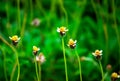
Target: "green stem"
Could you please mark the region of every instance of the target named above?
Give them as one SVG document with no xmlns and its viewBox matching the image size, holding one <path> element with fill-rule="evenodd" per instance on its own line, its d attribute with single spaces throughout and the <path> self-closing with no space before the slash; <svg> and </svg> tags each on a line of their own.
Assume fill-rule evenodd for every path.
<svg viewBox="0 0 120 81">
<path fill-rule="evenodd" d="M 64 38 L 62 38 L 62 43 L 63 53 L 65 66 L 65 71 L 66 77 L 66 81 L 68 81 L 68 80 L 67 67 L 66 58 L 65 53 L 64 40 Z"/>
<path fill-rule="evenodd" d="M 30 4 L 31 14 L 31 21 L 33 18 L 33 7 L 32 0 L 30 0 Z"/>
<path fill-rule="evenodd" d="M 118 59 L 120 56 L 120 41 L 119 43 L 120 39 L 120 35 L 117 23 L 116 14 L 116 13 L 115 0 L 112 0 L 112 8 L 113 14 L 114 26 L 115 31 L 117 38 L 119 48 L 118 46 L 118 48 L 119 52 L 118 50 L 119 54 L 118 52 Z M 120 60 L 119 59 L 118 64 L 119 66 L 118 66 L 120 70 Z"/>
<path fill-rule="evenodd" d="M 18 12 L 17 10 L 18 16 L 18 24 L 19 30 L 21 26 L 20 25 L 21 21 L 20 23 L 20 0 L 17 0 L 17 4 Z"/>
<path fill-rule="evenodd" d="M 79 66 L 80 77 L 80 81 L 82 81 L 82 76 L 81 67 L 81 63 L 79 58 L 80 58 L 78 54 L 77 50 L 75 50 L 76 55 L 78 60 Z"/>
<path fill-rule="evenodd" d="M 104 75 L 102 65 L 100 60 L 99 59 L 100 70 L 101 68 L 102 80 L 100 81 L 104 81 Z"/>
<path fill-rule="evenodd" d="M 4 70 L 5 80 L 8 81 L 7 77 L 6 68 L 6 56 L 4 56 Z"/>
<path fill-rule="evenodd" d="M 4 58 L 3 63 L 4 71 L 5 81 L 8 81 L 7 74 L 6 70 L 7 72 L 6 64 L 6 55 L 4 51 L 0 45 L 1 52 L 2 51 L 3 52 L 3 56 Z"/>
<path fill-rule="evenodd" d="M 40 81 L 41 81 L 41 63 L 38 64 L 39 69 L 39 73 Z"/>
<path fill-rule="evenodd" d="M 36 56 L 34 59 L 35 63 L 35 67 L 36 71 L 37 80 L 40 81 L 39 78 L 37 66 Z"/>
<path fill-rule="evenodd" d="M 10 77 L 10 81 L 13 81 L 13 77 L 17 66 L 17 62 L 16 62 L 13 67 L 12 72 Z"/>
<path fill-rule="evenodd" d="M 59 2 L 62 12 L 64 12 L 66 19 L 66 25 L 68 28 L 68 15 L 66 9 L 65 9 L 63 4 L 63 0 L 59 0 Z"/>
<path fill-rule="evenodd" d="M 19 81 L 20 73 L 20 66 L 18 57 L 18 53 L 17 52 L 16 56 L 18 67 L 18 72 L 17 81 Z"/>
<path fill-rule="evenodd" d="M 1 36 L 0 35 L 0 39 L 13 50 L 16 56 L 16 58 L 18 66 L 18 72 L 17 81 L 19 81 L 20 73 L 20 66 L 18 57 L 18 53 L 16 49 L 11 45 Z M 12 80 L 12 77 L 11 78 Z"/>
<path fill-rule="evenodd" d="M 7 19 L 7 24 L 9 21 L 9 4 L 8 0 L 7 1 L 6 5 L 6 9 Z"/>
</svg>

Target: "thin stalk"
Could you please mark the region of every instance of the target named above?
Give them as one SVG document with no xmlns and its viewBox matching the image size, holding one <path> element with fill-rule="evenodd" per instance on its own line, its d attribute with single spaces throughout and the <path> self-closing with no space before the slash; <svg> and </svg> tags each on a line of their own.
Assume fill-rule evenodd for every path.
<svg viewBox="0 0 120 81">
<path fill-rule="evenodd" d="M 30 0 L 30 4 L 31 16 L 31 21 L 33 18 L 33 7 L 32 0 Z"/>
<path fill-rule="evenodd" d="M 18 72 L 17 81 L 19 81 L 20 73 L 20 66 L 18 57 L 18 53 L 16 49 L 11 45 L 1 36 L 0 35 L 0 39 L 12 49 L 16 56 L 16 60 L 18 65 Z"/>
<path fill-rule="evenodd" d="M 4 70 L 5 80 L 8 81 L 7 77 L 6 68 L 6 56 L 4 54 Z"/>
<path fill-rule="evenodd" d="M 82 76 L 81 67 L 80 56 L 78 54 L 77 50 L 75 50 L 76 55 L 78 60 L 79 66 L 80 77 L 80 81 L 82 81 Z"/>
<path fill-rule="evenodd" d="M 18 48 L 21 44 L 22 46 L 22 40 L 24 35 L 26 24 L 27 18 L 27 14 L 25 12 L 24 16 L 23 23 L 21 27 L 22 27 L 21 30 L 20 34 L 21 40 L 19 41 Z"/>
<path fill-rule="evenodd" d="M 65 67 L 65 71 L 66 77 L 66 81 L 68 81 L 68 77 L 67 70 L 67 65 L 66 60 L 65 51 L 64 42 L 64 38 L 62 38 L 62 46 L 64 59 Z"/>
<path fill-rule="evenodd" d="M 120 37 L 119 33 L 120 35 L 119 30 L 117 25 L 116 14 L 116 9 L 115 4 L 115 0 L 112 0 L 112 4 L 113 16 L 114 24 L 114 28 L 117 38 L 119 48 L 117 49 L 119 50 L 118 53 L 119 51 L 118 56 L 118 60 L 119 58 L 118 64 L 119 70 L 120 68 L 120 58 L 119 60 L 120 54 Z"/>
<path fill-rule="evenodd" d="M 108 76 L 109 72 L 106 72 L 104 75 L 104 81 L 107 76 Z"/>
<path fill-rule="evenodd" d="M 18 56 L 18 54 L 16 54 L 16 56 L 18 67 L 18 72 L 17 81 L 19 81 L 20 73 L 20 66 Z"/>
<path fill-rule="evenodd" d="M 9 6 L 10 8 L 8 0 L 5 1 L 7 1 L 6 6 L 6 10 L 7 18 L 7 22 L 8 24 L 10 19 L 9 16 Z"/>
<path fill-rule="evenodd" d="M 40 81 L 39 78 L 37 66 L 37 62 L 35 57 L 34 59 L 35 63 L 35 67 L 36 71 L 37 80 Z"/>
<path fill-rule="evenodd" d="M 13 81 L 13 77 L 17 66 L 17 62 L 16 62 L 13 67 L 12 72 L 10 77 L 10 81 Z"/>
<path fill-rule="evenodd" d="M 100 67 L 101 71 L 102 79 L 101 81 L 104 81 L 104 75 L 102 65 L 100 59 L 99 62 Z"/>
<path fill-rule="evenodd" d="M 18 18 L 18 24 L 19 30 L 21 26 L 20 25 L 21 21 L 20 23 L 20 0 L 17 0 L 17 9 L 18 7 L 17 12 L 18 16 L 17 14 Z"/>
<path fill-rule="evenodd" d="M 0 49 L 2 50 L 4 59 L 3 62 L 4 71 L 5 81 L 8 81 L 7 75 L 6 71 L 7 73 L 6 62 L 6 55 L 4 51 L 0 45 Z"/>
<path fill-rule="evenodd" d="M 41 63 L 38 63 L 39 70 L 39 74 L 40 80 L 41 81 Z"/>
<path fill-rule="evenodd" d="M 68 15 L 66 9 L 65 9 L 63 4 L 63 0 L 59 0 L 59 3 L 62 11 L 64 12 L 66 20 L 66 25 L 68 28 Z"/>
</svg>

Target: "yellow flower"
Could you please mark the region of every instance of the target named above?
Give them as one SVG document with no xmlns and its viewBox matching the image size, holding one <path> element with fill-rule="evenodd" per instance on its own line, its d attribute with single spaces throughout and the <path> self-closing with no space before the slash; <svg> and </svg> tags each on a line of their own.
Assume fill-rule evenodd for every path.
<svg viewBox="0 0 120 81">
<path fill-rule="evenodd" d="M 97 59 L 101 59 L 102 54 L 102 50 L 94 50 L 96 51 L 92 53 L 94 57 L 95 56 Z"/>
<path fill-rule="evenodd" d="M 13 36 L 8 38 L 10 38 L 11 41 L 12 39 L 13 45 L 17 45 L 17 44 L 20 39 L 21 38 L 16 35 Z"/>
<path fill-rule="evenodd" d="M 33 52 L 36 56 L 37 52 L 41 49 L 35 46 L 33 46 Z"/>
<path fill-rule="evenodd" d="M 115 72 L 113 72 L 111 76 L 111 77 L 116 78 L 118 78 L 118 74 Z"/>
<path fill-rule="evenodd" d="M 116 81 L 117 78 L 120 78 L 120 74 L 119 76 L 116 72 L 113 72 L 111 76 L 111 80 L 114 81 Z"/>
<path fill-rule="evenodd" d="M 101 56 L 102 54 L 102 50 L 95 50 L 95 52 L 91 54 L 93 54 L 95 56 Z"/>
<path fill-rule="evenodd" d="M 73 49 L 76 47 L 76 41 L 77 43 L 76 39 L 75 42 L 73 39 L 69 39 L 68 44 L 69 47 Z"/>
<path fill-rule="evenodd" d="M 9 36 L 10 40 L 17 42 L 20 40 L 20 36 L 19 38 L 17 35 L 13 35 L 15 36 L 10 37 Z"/>
<path fill-rule="evenodd" d="M 61 26 L 63 27 L 57 28 L 57 32 L 59 32 L 61 36 L 65 35 L 65 33 L 69 30 L 65 28 L 67 27 Z"/>
<path fill-rule="evenodd" d="M 46 60 L 44 55 L 42 54 L 44 53 L 40 53 L 37 57 L 36 55 L 36 61 L 41 62 L 39 63 L 44 63 Z"/>
</svg>

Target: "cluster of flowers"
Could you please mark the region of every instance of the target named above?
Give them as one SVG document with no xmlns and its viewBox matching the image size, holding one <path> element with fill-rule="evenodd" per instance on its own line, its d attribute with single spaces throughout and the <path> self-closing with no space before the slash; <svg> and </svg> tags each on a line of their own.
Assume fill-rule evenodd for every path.
<svg viewBox="0 0 120 81">
<path fill-rule="evenodd" d="M 102 54 L 103 56 L 102 51 L 103 50 L 94 50 L 96 51 L 91 54 L 98 60 L 101 60 L 102 58 Z M 59 32 L 62 37 L 65 35 L 68 30 L 66 27 L 62 26 L 63 27 L 57 28 L 57 32 Z M 73 49 L 76 47 L 77 40 L 74 41 L 73 39 L 69 39 L 68 44 L 69 47 Z M 115 72 L 114 71 L 111 75 L 111 80 L 114 81 L 116 81 L 119 77 L 120 79 L 120 75 L 119 75 Z"/>
<path fill-rule="evenodd" d="M 41 51 L 39 54 L 40 55 L 37 55 L 39 50 L 41 49 L 36 46 L 33 46 L 33 53 L 36 57 L 36 61 L 41 63 L 41 64 L 45 62 L 46 58 L 45 60 L 45 57 Z M 92 53 L 93 57 L 94 55 L 97 60 L 101 60 L 102 56 L 102 50 L 94 50 L 96 51 Z M 66 27 L 62 26 L 63 27 L 57 28 L 57 32 L 59 32 L 62 37 L 65 36 L 65 35 L 68 30 Z M 18 43 L 20 39 L 21 38 L 16 35 L 15 35 L 11 37 L 9 37 L 13 44 L 14 45 L 16 46 Z M 71 47 L 69 48 L 74 49 L 76 46 L 77 40 L 69 39 L 68 43 L 68 47 Z M 114 81 L 116 81 L 116 79 L 120 78 L 120 74 L 119 76 L 116 72 L 113 72 L 111 76 L 111 80 Z"/>
<path fill-rule="evenodd" d="M 65 29 L 67 28 L 63 26 L 59 28 L 57 28 L 57 32 L 59 32 L 62 37 L 65 36 L 65 35 L 68 30 L 69 29 Z M 72 48 L 73 50 L 76 46 L 77 40 L 69 39 L 68 43 L 68 47 Z"/>
<path fill-rule="evenodd" d="M 45 62 L 46 58 L 45 60 L 45 57 L 41 51 L 39 54 L 40 55 L 37 55 L 39 50 L 41 49 L 35 46 L 33 46 L 33 53 L 36 57 L 36 61 L 41 63 L 41 64 Z M 13 44 L 14 45 L 16 46 L 18 43 L 20 39 L 21 38 L 16 35 L 15 35 L 11 37 L 9 37 Z"/>
</svg>

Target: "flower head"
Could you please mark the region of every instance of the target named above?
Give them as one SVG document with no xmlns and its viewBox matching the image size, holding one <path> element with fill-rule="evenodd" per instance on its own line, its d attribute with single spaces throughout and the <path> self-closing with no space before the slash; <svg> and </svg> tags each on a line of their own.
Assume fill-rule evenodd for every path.
<svg viewBox="0 0 120 81">
<path fill-rule="evenodd" d="M 112 69 L 112 67 L 109 63 L 106 67 L 106 68 L 108 71 Z"/>
<path fill-rule="evenodd" d="M 113 72 L 111 76 L 111 80 L 114 81 L 116 81 L 119 77 L 120 79 L 120 75 L 119 75 L 115 72 Z"/>
<path fill-rule="evenodd" d="M 85 55 L 84 57 L 83 55 L 80 59 L 81 61 L 85 61 L 86 59 Z"/>
<path fill-rule="evenodd" d="M 33 26 L 39 27 L 38 26 L 40 25 L 41 21 L 40 19 L 36 18 L 31 22 L 32 27 Z"/>
<path fill-rule="evenodd" d="M 94 50 L 96 51 L 92 53 L 94 57 L 95 56 L 98 60 L 101 59 L 102 55 L 102 50 Z"/>
<path fill-rule="evenodd" d="M 76 41 L 77 43 L 76 39 L 75 42 L 73 39 L 69 39 L 68 44 L 69 47 L 73 49 L 76 47 Z"/>
<path fill-rule="evenodd" d="M 20 39 L 21 38 L 16 35 L 13 36 L 8 38 L 10 38 L 10 41 L 11 39 L 14 46 L 15 44 L 15 47 Z"/>
<path fill-rule="evenodd" d="M 33 46 L 33 51 L 34 55 L 38 54 L 36 53 L 41 49 L 35 46 Z"/>
<path fill-rule="evenodd" d="M 64 36 L 68 30 L 69 29 L 65 29 L 67 28 L 63 26 L 59 28 L 57 28 L 57 32 L 59 32 L 61 36 Z"/>
<path fill-rule="evenodd" d="M 41 64 L 45 62 L 46 60 L 44 55 L 42 54 L 44 53 L 40 53 L 37 57 L 36 55 L 36 61 L 40 62 Z"/>
</svg>

